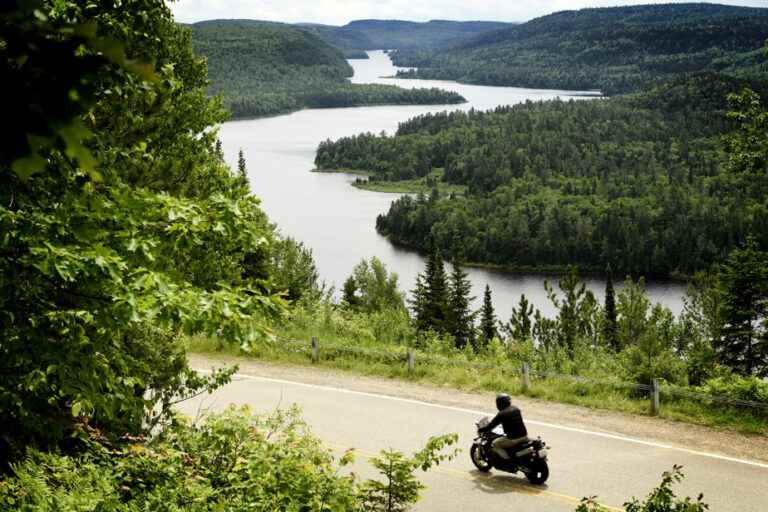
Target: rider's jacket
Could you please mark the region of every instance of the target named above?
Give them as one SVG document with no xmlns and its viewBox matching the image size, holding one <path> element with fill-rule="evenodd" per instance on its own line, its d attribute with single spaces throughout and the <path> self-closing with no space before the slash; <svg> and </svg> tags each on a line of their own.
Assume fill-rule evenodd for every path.
<svg viewBox="0 0 768 512">
<path fill-rule="evenodd" d="M 521 413 L 519 409 L 513 405 L 501 410 L 488 425 L 480 430 L 482 432 L 488 432 L 502 424 L 506 436 L 512 439 L 522 438 L 527 436 L 527 431 L 523 421 Z"/>
</svg>

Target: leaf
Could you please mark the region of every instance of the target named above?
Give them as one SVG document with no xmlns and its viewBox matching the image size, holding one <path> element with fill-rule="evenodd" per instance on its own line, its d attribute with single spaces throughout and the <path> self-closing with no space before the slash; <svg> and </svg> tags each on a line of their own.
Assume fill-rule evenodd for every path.
<svg viewBox="0 0 768 512">
<path fill-rule="evenodd" d="M 43 170 L 47 164 L 47 160 L 38 154 L 36 153 L 31 154 L 31 155 L 17 159 L 12 164 L 12 170 L 19 178 L 25 181 L 29 179 L 33 175 Z"/>
</svg>

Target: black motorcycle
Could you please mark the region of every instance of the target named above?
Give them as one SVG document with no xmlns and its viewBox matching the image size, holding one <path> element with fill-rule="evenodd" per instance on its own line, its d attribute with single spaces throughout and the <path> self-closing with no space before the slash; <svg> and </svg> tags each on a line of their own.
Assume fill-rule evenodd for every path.
<svg viewBox="0 0 768 512">
<path fill-rule="evenodd" d="M 522 472 L 532 484 L 541 485 L 545 483 L 549 475 L 547 460 L 548 450 L 545 443 L 539 438 L 526 442 L 514 447 L 512 452 L 508 452 L 510 459 L 503 459 L 492 450 L 492 442 L 503 435 L 494 431 L 482 433 L 478 431 L 489 424 L 490 419 L 486 417 L 476 422 L 478 432 L 470 451 L 472 461 L 479 471 L 488 472 L 493 468 L 510 473 Z"/>
</svg>

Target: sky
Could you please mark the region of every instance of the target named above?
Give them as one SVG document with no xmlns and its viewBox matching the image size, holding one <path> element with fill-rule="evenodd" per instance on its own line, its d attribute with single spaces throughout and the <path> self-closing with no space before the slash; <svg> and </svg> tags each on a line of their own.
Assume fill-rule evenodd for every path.
<svg viewBox="0 0 768 512">
<path fill-rule="evenodd" d="M 523 21 L 554 12 L 589 7 L 606 7 L 620 5 L 634 5 L 654 3 L 683 3 L 689 0 L 386 0 L 175 0 L 169 3 L 177 21 L 187 23 L 210 19 L 230 19 L 235 18 L 256 19 L 294 23 L 307 22 L 341 25 L 355 19 L 397 19 L 419 21 L 427 21 L 431 19 L 468 20 Z M 722 0 L 715 3 L 756 7 L 768 7 L 768 0 Z"/>
</svg>

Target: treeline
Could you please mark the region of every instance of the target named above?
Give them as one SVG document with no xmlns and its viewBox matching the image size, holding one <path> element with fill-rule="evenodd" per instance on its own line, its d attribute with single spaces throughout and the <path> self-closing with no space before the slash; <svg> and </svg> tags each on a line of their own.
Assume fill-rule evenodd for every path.
<svg viewBox="0 0 768 512">
<path fill-rule="evenodd" d="M 191 26 L 195 52 L 206 57 L 211 83 L 208 89 L 210 95 L 222 95 L 225 105 L 235 118 L 240 118 L 279 114 L 305 108 L 342 107 L 377 104 L 454 104 L 466 101 L 456 93 L 436 89 L 426 90 L 415 90 L 384 86 L 351 84 L 347 79 L 354 73 L 342 53 L 308 31 L 286 25 L 245 20 L 204 22 Z"/>
<path fill-rule="evenodd" d="M 730 253 L 724 263 L 694 277 L 686 294 L 682 311 L 676 318 L 669 309 L 648 299 L 643 278 L 626 278 L 621 287 L 614 285 L 612 271 L 609 267 L 604 295 L 592 293 L 573 268 L 554 283 L 543 283 L 556 315 L 546 317 L 522 295 L 511 311 L 495 311 L 490 287 L 486 285 L 479 309 L 473 309 L 470 283 L 461 263 L 455 259 L 449 268 L 434 245 L 424 267 L 408 297 L 410 313 L 406 307 L 406 296 L 398 288 L 398 277 L 376 258 L 358 264 L 344 285 L 342 303 L 311 313 L 314 324 L 325 322 L 326 335 L 364 346 L 408 345 L 432 355 L 441 355 L 460 360 L 479 358 L 501 365 L 527 362 L 536 372 L 577 375 L 648 384 L 656 377 L 677 386 L 698 386 L 700 391 L 762 402 L 768 401 L 768 384 L 759 380 L 768 374 L 768 343 L 765 301 L 768 296 L 768 254 L 750 241 Z"/>
<path fill-rule="evenodd" d="M 375 84 L 355 84 L 343 83 L 319 88 L 313 92 L 298 93 L 294 95 L 284 92 L 264 92 L 235 97 L 225 103 L 234 118 L 246 118 L 285 113 L 305 108 L 335 108 L 377 105 L 439 105 L 460 104 L 466 101 L 460 94 L 436 88 L 406 89 L 391 85 Z"/>
<path fill-rule="evenodd" d="M 393 60 L 397 66 L 420 68 L 416 71 L 403 72 L 399 76 L 432 79 L 451 79 L 469 83 L 556 89 L 587 90 L 598 89 L 610 95 L 636 91 L 653 84 L 659 84 L 673 75 L 707 70 L 756 77 L 766 70 L 760 49 L 768 36 L 768 9 L 762 9 L 700 4 L 668 4 L 566 11 L 539 18 L 519 26 L 480 35 L 453 48 L 428 51 L 424 49 L 408 49 L 394 53 Z"/>
<path fill-rule="evenodd" d="M 444 182 L 467 186 L 467 194 L 405 196 L 392 203 L 389 212 L 377 218 L 377 229 L 395 243 L 426 252 L 431 240 L 449 257 L 461 257 L 469 261 L 522 269 L 553 269 L 573 264 L 586 271 L 601 271 L 610 263 L 617 272 L 658 276 L 694 273 L 719 260 L 752 233 L 761 247 L 768 247 L 765 174 L 747 175 L 729 172 L 729 158 L 721 143 L 721 135 L 734 129 L 737 123 L 726 115 L 726 95 L 749 83 L 721 76 L 706 75 L 683 78 L 642 95 L 608 100 L 530 103 L 483 112 L 461 112 L 430 114 L 402 123 L 394 136 L 359 135 L 321 143 L 315 163 L 319 169 L 342 168 L 372 171 L 378 180 L 402 180 L 425 176 L 435 169 L 442 169 Z"/>
<path fill-rule="evenodd" d="M 477 35 L 509 27 L 509 23 L 486 21 L 461 21 L 433 20 L 426 22 L 418 22 L 398 20 L 355 20 L 343 26 L 336 26 L 316 24 L 298 24 L 302 28 L 316 34 L 331 45 L 346 51 L 402 49 L 431 49 L 455 45 L 462 41 L 466 41 Z"/>
</svg>

